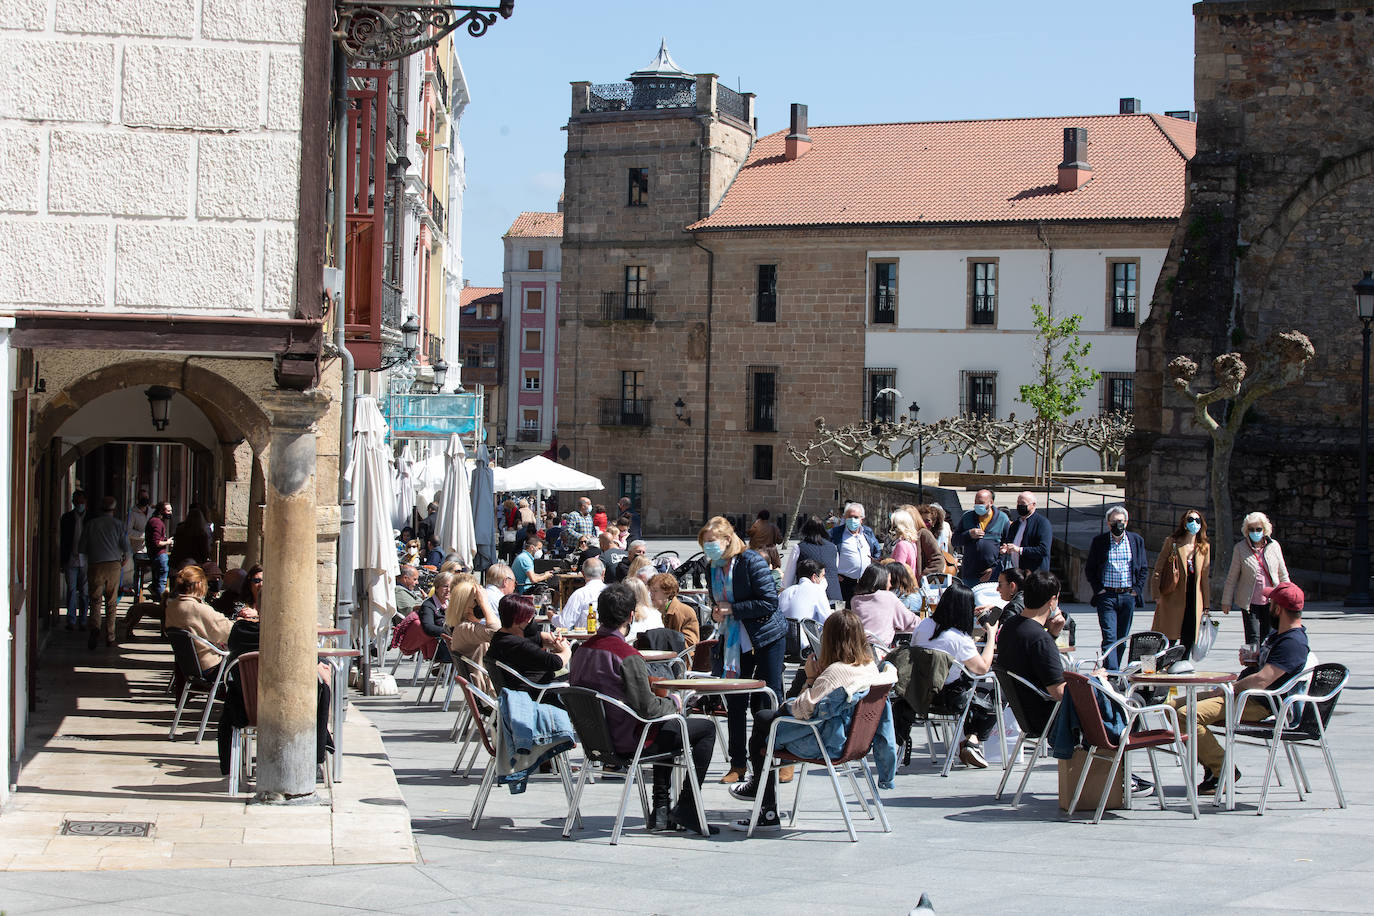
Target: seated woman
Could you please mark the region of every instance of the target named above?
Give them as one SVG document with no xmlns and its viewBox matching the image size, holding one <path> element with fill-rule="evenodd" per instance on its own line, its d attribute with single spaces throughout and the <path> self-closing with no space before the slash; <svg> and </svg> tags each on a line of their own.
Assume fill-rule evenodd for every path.
<svg viewBox="0 0 1374 916">
<path fill-rule="evenodd" d="M 637 636 L 649 630 L 663 628 L 665 624 L 662 615 L 652 602 L 648 588 L 642 579 L 637 576 L 628 576 L 625 582 L 636 596 L 636 608 L 627 639 L 633 645 Z"/>
<path fill-rule="evenodd" d="M 848 710 L 855 694 L 873 686 L 896 683 L 896 669 L 889 665 L 880 670 L 873 660 L 863 622 L 854 612 L 840 611 L 830 615 L 823 628 L 820 655 L 808 659 L 805 666 L 806 682 L 801 694 L 774 710 L 762 709 L 755 711 L 753 728 L 749 741 L 750 777 L 747 782 L 731 787 L 731 794 L 740 799 L 754 799 L 758 791 L 769 730 L 775 717 L 790 716 L 804 720 L 813 720 L 819 709 L 837 714 Z M 775 781 L 771 773 L 762 788 L 764 794 L 757 828 L 778 828 L 780 824 L 776 808 Z M 826 703 L 827 698 L 838 689 L 843 691 L 844 704 Z M 747 817 L 737 825 L 747 830 Z M 802 740 L 814 737 L 808 728 Z M 774 750 L 787 750 L 786 746 L 780 743 Z"/>
<path fill-rule="evenodd" d="M 166 600 L 166 626 L 184 629 L 218 646 L 222 646 L 227 642 L 233 622 L 204 602 L 208 580 L 200 566 L 184 566 L 176 575 L 172 584 L 173 595 Z M 222 657 L 203 644 L 195 643 L 197 656 L 202 672 L 212 679 Z"/>
<path fill-rule="evenodd" d="M 891 589 L 898 597 L 906 608 L 919 616 L 923 612 L 924 600 L 917 586 L 916 579 L 904 562 L 890 558 L 880 562 L 888 571 Z"/>
<path fill-rule="evenodd" d="M 532 639 L 525 635 L 525 628 L 534 617 L 535 607 L 533 600 L 527 596 L 511 594 L 502 598 L 498 607 L 500 627 L 492 636 L 486 655 L 487 661 L 503 663 L 538 685 L 552 682 L 556 673 L 568 665 L 571 657 L 571 648 L 566 640 L 556 637 L 547 651 L 541 640 Z M 533 696 L 537 695 L 537 691 L 510 679 L 502 679 L 500 669 L 488 665 L 488 670 L 494 680 L 511 689 L 523 690 Z"/>
<path fill-rule="evenodd" d="M 700 640 L 700 626 L 698 617 L 694 609 L 678 599 L 679 583 L 675 576 L 668 573 L 657 573 L 647 582 L 652 604 L 661 614 L 664 626 L 682 633 L 686 647 L 692 647 Z"/>
<path fill-rule="evenodd" d="M 450 631 L 450 648 L 457 654 L 480 660 L 481 651 L 491 640 L 492 636 L 501 626 L 496 608 L 491 605 L 486 592 L 474 576 L 466 573 L 452 574 L 450 592 L 444 618 L 445 625 Z"/>
<path fill-rule="evenodd" d="M 975 685 L 970 675 L 984 675 L 991 669 L 999 623 L 988 621 L 985 647 L 979 652 L 971 635 L 975 625 L 973 592 L 956 579 L 944 592 L 932 616 L 921 622 L 913 635 L 911 646 L 939 650 L 961 663 L 966 671 L 951 670 L 941 691 L 936 695 L 935 706 L 941 710 L 953 712 L 962 708 Z M 985 769 L 988 765 L 980 748 L 997 722 L 993 687 L 979 684 L 969 710 L 964 730 L 966 737 L 961 745 L 960 759 L 969 766 Z"/>
<path fill-rule="evenodd" d="M 447 638 L 446 620 L 453 585 L 454 573 L 439 573 L 434 580 L 434 593 L 417 608 L 420 626 L 426 636 L 437 640 L 437 646 L 432 657 L 435 662 L 450 663 L 452 659 Z"/>
<path fill-rule="evenodd" d="M 920 621 L 919 616 L 908 609 L 890 589 L 890 579 L 888 568 L 876 562 L 868 566 L 859 579 L 851 603 L 851 609 L 862 621 L 865 629 L 874 643 L 884 647 L 891 645 L 896 632 L 910 633 Z"/>
</svg>

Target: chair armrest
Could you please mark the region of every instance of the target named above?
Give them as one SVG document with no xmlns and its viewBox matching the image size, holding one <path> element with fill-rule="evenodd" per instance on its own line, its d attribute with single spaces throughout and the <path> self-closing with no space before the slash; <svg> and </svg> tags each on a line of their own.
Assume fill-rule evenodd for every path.
<svg viewBox="0 0 1374 916">
<path fill-rule="evenodd" d="M 641 724 L 659 724 L 674 720 L 682 720 L 685 734 L 685 716 L 681 713 L 671 713 L 656 717 L 650 718 L 643 717 L 638 714 L 626 704 L 612 697 L 598 693 L 598 698 L 605 704 L 612 705 L 626 714 Z"/>
<path fill-rule="evenodd" d="M 189 631 L 186 631 L 193 641 L 214 652 L 222 658 L 227 658 L 229 654 L 229 650 L 221 648 L 203 637 Z"/>
</svg>

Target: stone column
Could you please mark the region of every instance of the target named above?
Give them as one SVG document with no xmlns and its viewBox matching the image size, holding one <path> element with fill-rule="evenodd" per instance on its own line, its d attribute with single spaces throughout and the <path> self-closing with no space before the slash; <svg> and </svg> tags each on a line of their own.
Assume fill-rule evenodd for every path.
<svg viewBox="0 0 1374 916">
<path fill-rule="evenodd" d="M 331 404 L 328 393 L 317 390 L 302 392 L 271 390 L 260 399 L 270 419 L 263 543 L 264 584 L 262 598 L 259 685 L 257 802 L 275 804 L 314 802 L 316 739 L 316 638 L 318 597 L 316 534 L 316 424 Z"/>
</svg>

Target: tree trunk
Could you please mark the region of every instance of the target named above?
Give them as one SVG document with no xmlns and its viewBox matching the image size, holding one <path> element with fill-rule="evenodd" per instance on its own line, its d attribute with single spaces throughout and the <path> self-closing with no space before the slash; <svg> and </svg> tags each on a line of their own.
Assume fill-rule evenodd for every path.
<svg viewBox="0 0 1374 916">
<path fill-rule="evenodd" d="M 1210 480 L 1210 494 L 1213 512 L 1213 520 L 1211 525 L 1212 561 L 1215 567 L 1219 559 L 1225 562 L 1234 541 L 1232 503 L 1229 485 L 1229 468 L 1235 444 L 1234 434 L 1224 428 L 1212 430 L 1213 446 Z M 1223 580 L 1223 576 L 1212 575 L 1212 600 L 1218 601 Z"/>
<path fill-rule="evenodd" d="M 797 525 L 797 520 L 804 498 L 811 465 L 803 465 L 803 473 L 792 513 L 789 519 L 789 526 L 783 538 L 783 545 L 788 543 Z"/>
</svg>

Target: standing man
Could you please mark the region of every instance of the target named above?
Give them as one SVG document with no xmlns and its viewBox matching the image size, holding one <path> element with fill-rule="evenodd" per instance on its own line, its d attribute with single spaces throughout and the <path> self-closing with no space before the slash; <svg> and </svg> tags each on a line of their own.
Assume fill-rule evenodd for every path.
<svg viewBox="0 0 1374 916">
<path fill-rule="evenodd" d="M 155 513 L 155 508 L 151 504 L 147 487 L 138 487 L 135 506 L 128 511 L 125 524 L 129 541 L 129 555 L 134 562 L 135 602 L 139 599 L 141 580 L 137 565 L 140 559 L 146 559 L 146 528 L 148 521 Z"/>
<path fill-rule="evenodd" d="M 629 517 L 629 530 L 627 536 L 631 541 L 642 539 L 642 525 L 640 513 L 633 509 L 631 501 L 628 497 L 622 497 L 618 502 L 620 517 Z"/>
<path fill-rule="evenodd" d="M 846 504 L 843 515 L 843 523 L 830 530 L 830 537 L 838 552 L 837 568 L 839 575 L 841 593 L 846 605 L 853 596 L 858 579 L 870 564 L 881 557 L 881 548 L 871 528 L 864 525 L 865 511 L 861 503 L 851 502 Z"/>
<path fill-rule="evenodd" d="M 157 513 L 150 517 L 145 530 L 145 541 L 152 567 L 153 584 L 151 597 L 153 601 L 161 601 L 167 586 L 169 571 L 169 549 L 173 542 L 171 533 L 172 508 L 170 503 L 164 502 L 159 504 Z"/>
<path fill-rule="evenodd" d="M 67 631 L 86 627 L 89 608 L 87 589 L 87 557 L 79 550 L 87 505 L 87 497 L 83 491 L 77 489 L 71 496 L 72 507 L 59 518 L 59 553 L 67 587 Z"/>
<path fill-rule="evenodd" d="M 1012 522 L 1005 535 L 999 553 L 1012 559 L 1015 566 L 1028 572 L 1049 570 L 1052 539 L 1052 527 L 1047 517 L 1038 515 L 1036 511 L 1037 505 L 1034 495 L 1027 490 L 1018 495 L 1016 510 L 1018 518 Z"/>
<path fill-rule="evenodd" d="M 964 552 L 960 567 L 960 577 L 965 584 L 971 587 L 980 582 L 990 580 L 1001 542 L 1009 524 L 1007 516 L 995 507 L 993 493 L 985 488 L 975 494 L 973 508 L 962 515 L 952 534 L 951 544 L 954 550 Z"/>
<path fill-rule="evenodd" d="M 1093 591 L 1091 603 L 1098 613 L 1103 649 L 1130 633 L 1134 610 L 1143 606 L 1143 594 L 1149 571 L 1142 535 L 1127 530 L 1129 515 L 1124 506 L 1116 505 L 1108 509 L 1106 516 L 1109 530 L 1095 537 L 1090 545 L 1085 567 L 1085 575 Z M 1104 660 L 1107 666 L 1114 669 L 1118 667 L 1119 657 Z"/>
<path fill-rule="evenodd" d="M 570 542 L 574 544 L 582 537 L 586 537 L 590 543 L 597 537 L 593 522 L 592 504 L 589 498 L 583 497 L 578 500 L 576 512 L 568 513 L 565 523 L 565 535 Z"/>
<path fill-rule="evenodd" d="M 87 648 L 94 650 L 99 643 L 102 627 L 105 647 L 114 645 L 120 575 L 124 562 L 128 555 L 128 536 L 122 522 L 115 517 L 116 499 L 109 495 L 102 497 L 99 515 L 84 525 L 80 542 L 89 562 L 89 591 L 92 610 Z M 103 627 L 95 611 L 103 604 Z"/>
</svg>

